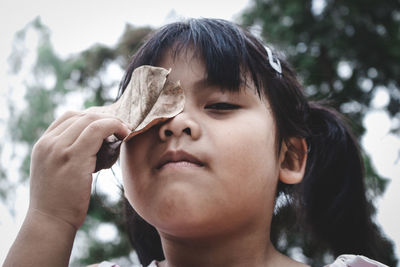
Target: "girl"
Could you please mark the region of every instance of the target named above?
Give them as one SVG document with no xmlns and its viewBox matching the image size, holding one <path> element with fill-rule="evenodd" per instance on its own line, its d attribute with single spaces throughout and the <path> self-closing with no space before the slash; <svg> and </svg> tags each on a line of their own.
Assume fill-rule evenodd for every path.
<svg viewBox="0 0 400 267">
<path fill-rule="evenodd" d="M 186 22 L 170 24 L 159 30 L 142 46 L 134 57 L 121 84 L 120 96 L 130 81 L 133 70 L 142 65 L 149 65 L 172 69 L 168 79 L 180 82 L 186 98 L 184 110 L 175 117 L 136 136 L 121 146 L 121 164 L 127 207 L 127 219 L 129 236 L 142 264 L 154 266 L 306 266 L 276 251 L 271 239 L 275 239 L 277 226 L 274 215 L 279 208 L 291 207 L 300 210 L 298 220 L 304 223 L 303 232 L 328 247 L 335 256 L 345 253 L 361 254 L 374 258 L 382 257 L 377 246 L 380 237 L 370 217 L 370 207 L 365 196 L 362 161 L 356 142 L 335 111 L 306 100 L 301 87 L 289 65 L 247 31 L 226 21 L 210 19 L 193 19 Z M 96 155 L 104 139 L 113 134 L 122 139 L 130 133 L 130 128 L 113 116 L 69 111 L 52 124 L 35 146 L 32 153 L 30 206 L 23 226 L 5 262 L 5 266 L 67 266 L 75 234 L 84 221 L 89 203 L 92 176 L 96 163 Z M 385 266 L 366 258 L 356 256 L 341 256 L 330 266 Z M 286 196 L 286 202 L 276 202 L 281 196 Z M 98 266 L 113 266 L 105 262 Z"/>
</svg>

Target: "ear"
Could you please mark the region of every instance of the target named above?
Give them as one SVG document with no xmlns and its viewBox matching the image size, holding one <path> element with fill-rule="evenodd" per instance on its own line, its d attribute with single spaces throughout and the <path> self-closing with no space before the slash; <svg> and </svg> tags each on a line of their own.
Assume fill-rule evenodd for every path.
<svg viewBox="0 0 400 267">
<path fill-rule="evenodd" d="M 305 168 L 307 159 L 307 146 L 306 142 L 304 138 L 291 137 L 287 141 L 283 141 L 279 159 L 280 161 L 279 179 L 284 183 L 289 184 L 296 184 L 301 182 L 303 178 L 305 172 Z"/>
</svg>

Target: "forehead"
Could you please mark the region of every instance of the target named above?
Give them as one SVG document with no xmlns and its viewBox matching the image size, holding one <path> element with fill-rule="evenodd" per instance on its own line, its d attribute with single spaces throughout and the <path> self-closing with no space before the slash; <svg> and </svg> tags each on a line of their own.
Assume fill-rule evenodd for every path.
<svg viewBox="0 0 400 267">
<path fill-rule="evenodd" d="M 249 73 L 241 75 L 241 83 L 236 87 L 226 87 L 226 82 L 223 80 L 210 79 L 210 74 L 205 61 L 200 54 L 196 52 L 192 47 L 179 51 L 172 49 L 166 50 L 163 54 L 157 65 L 158 66 L 172 70 L 168 77 L 173 81 L 180 81 L 183 88 L 191 88 L 196 90 L 205 88 L 222 91 L 222 92 L 237 93 L 248 91 L 258 95 L 259 99 L 264 99 L 264 96 L 260 95 L 249 74 Z"/>
<path fill-rule="evenodd" d="M 194 54 L 193 50 L 188 50 L 177 54 L 172 52 L 171 50 L 167 50 L 164 54 L 158 64 L 159 66 L 168 69 L 172 69 L 168 77 L 168 78 L 175 81 L 180 79 L 182 83 L 187 80 L 191 80 L 193 82 L 202 80 L 206 82 L 208 75 L 205 66 L 204 61 L 199 57 Z"/>
<path fill-rule="evenodd" d="M 221 87 L 220 85 L 212 83 L 208 80 L 207 71 L 203 60 L 192 52 L 188 52 L 175 55 L 170 53 L 166 53 L 159 62 L 159 66 L 168 69 L 172 69 L 168 77 L 172 81 L 180 81 L 186 97 L 203 100 L 208 99 L 218 100 L 224 102 L 233 102 L 248 107 L 260 106 L 265 114 L 271 115 L 269 103 L 264 96 L 259 96 L 253 83 L 243 84 L 239 90 L 227 90 Z"/>
</svg>

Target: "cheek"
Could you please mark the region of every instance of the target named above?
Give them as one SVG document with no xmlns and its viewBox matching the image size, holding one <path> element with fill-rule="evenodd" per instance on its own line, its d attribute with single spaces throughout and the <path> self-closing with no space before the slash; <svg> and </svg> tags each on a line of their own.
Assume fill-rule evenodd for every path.
<svg viewBox="0 0 400 267">
<path fill-rule="evenodd" d="M 132 199 L 133 189 L 137 187 L 134 182 L 137 181 L 136 177 L 138 177 L 138 170 L 135 165 L 137 161 L 135 160 L 139 158 L 132 152 L 131 145 L 132 144 L 123 144 L 121 147 L 120 157 L 121 161 L 120 161 L 125 195 L 131 204 L 131 206 L 133 202 Z"/>
<path fill-rule="evenodd" d="M 136 204 L 142 197 L 143 192 L 148 192 L 144 189 L 149 185 L 145 182 L 149 180 L 144 179 L 149 171 L 149 162 L 148 158 L 147 151 L 149 151 L 149 146 L 151 142 L 149 142 L 145 135 L 134 138 L 127 143 L 123 143 L 121 150 L 120 156 L 121 162 L 121 169 L 124 187 L 125 195 L 129 201 L 132 206 L 136 209 Z"/>
<path fill-rule="evenodd" d="M 273 125 L 268 124 L 264 121 L 256 121 L 253 123 L 247 123 L 248 127 L 244 127 L 238 130 L 227 132 L 225 138 L 221 138 L 217 145 L 220 156 L 222 168 L 220 170 L 224 172 L 223 176 L 228 178 L 230 183 L 237 183 L 231 187 L 235 191 L 228 193 L 241 194 L 268 194 L 273 193 L 278 177 L 278 162 L 275 153 L 275 138 Z M 225 142 L 222 140 L 228 140 Z"/>
</svg>

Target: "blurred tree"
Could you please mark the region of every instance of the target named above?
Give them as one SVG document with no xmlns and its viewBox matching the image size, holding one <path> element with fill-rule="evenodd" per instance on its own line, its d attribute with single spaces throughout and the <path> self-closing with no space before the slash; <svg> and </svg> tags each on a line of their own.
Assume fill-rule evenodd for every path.
<svg viewBox="0 0 400 267">
<path fill-rule="evenodd" d="M 241 23 L 253 30 L 268 43 L 275 45 L 283 51 L 298 72 L 304 84 L 307 95 L 312 99 L 328 99 L 331 105 L 338 109 L 350 118 L 350 123 L 357 137 L 360 138 L 364 132 L 362 120 L 367 111 L 374 109 L 372 102 L 375 93 L 379 91 L 388 94 L 390 101 L 384 108 L 394 121 L 400 122 L 400 1 L 396 0 L 375 1 L 371 0 L 356 0 L 352 1 L 336 0 L 253 0 L 250 6 L 242 14 Z M 327 253 L 323 244 L 314 243 L 303 234 L 290 232 L 288 224 L 276 230 L 274 238 L 277 243 L 284 234 L 283 245 L 277 247 L 287 254 L 295 247 L 303 248 L 303 254 L 309 258 L 309 264 L 320 266 L 324 264 Z M 376 173 L 367 155 L 364 155 L 367 178 L 367 185 L 372 193 L 368 195 L 373 203 L 374 198 L 383 194 L 387 181 Z M 395 267 L 396 261 L 393 252 L 393 245 L 387 241 L 383 241 L 380 261 Z M 400 123 L 393 127 L 392 131 L 400 134 Z M 288 210 L 281 210 L 281 217 L 288 216 Z M 289 220 L 278 221 L 284 224 Z"/>
<path fill-rule="evenodd" d="M 29 49 L 26 43 L 28 34 L 36 33 L 38 42 L 36 62 L 34 62 L 30 77 L 24 78 L 26 107 L 19 111 L 10 106 L 13 118 L 9 120 L 9 127 L 14 143 L 25 144 L 28 148 L 21 169 L 21 181 L 26 180 L 29 176 L 30 151 L 35 143 L 55 118 L 60 115 L 60 110 L 75 108 L 83 109 L 93 105 L 103 105 L 114 101 L 116 94 L 119 80 L 113 80 L 106 72 L 116 65 L 120 72 L 121 77 L 130 57 L 140 45 L 145 36 L 152 30 L 147 27 L 137 28 L 128 25 L 118 44 L 114 47 L 109 47 L 97 44 L 82 52 L 64 59 L 59 57 L 52 48 L 49 29 L 37 18 L 16 34 L 14 44 L 14 48 L 9 61 L 13 73 L 17 75 L 23 66 Z M 107 259 L 117 258 L 129 262 L 128 256 L 131 250 L 128 239 L 123 232 L 122 203 L 109 200 L 106 195 L 97 191 L 91 199 L 87 219 L 78 234 L 85 243 L 84 247 L 86 251 L 80 251 L 80 258 L 71 264 L 77 266 L 95 263 Z M 95 229 L 105 222 L 114 225 L 117 230 L 117 235 L 113 241 L 104 242 L 96 234 Z M 1 181 L 6 189 L 7 183 L 2 170 L 0 169 Z M 7 191 L 0 190 L 0 197 L 6 198 Z M 116 93 L 112 97 L 111 92 Z"/>
<path fill-rule="evenodd" d="M 11 189 L 8 187 L 10 187 L 8 183 L 7 182 L 7 177 L 5 168 L 3 167 L 1 163 L 0 164 L 0 199 L 6 199 L 7 197 L 7 192 Z M 3 148 L 1 145 L 0 148 L 0 156 L 2 153 Z"/>
<path fill-rule="evenodd" d="M 262 37 L 269 43 L 275 44 L 284 51 L 298 71 L 304 83 L 307 94 L 314 99 L 329 98 L 332 104 L 350 117 L 356 134 L 360 137 L 364 131 L 362 118 L 366 111 L 371 109 L 371 100 L 376 91 L 383 90 L 390 96 L 390 101 L 386 108 L 393 118 L 400 119 L 399 107 L 400 103 L 399 82 L 400 72 L 400 50 L 398 49 L 400 40 L 400 13 L 398 0 L 375 1 L 369 0 L 342 1 L 326 0 L 303 1 L 289 0 L 253 0 L 252 5 L 243 14 L 241 24 L 259 29 Z M 58 114 L 61 107 L 69 106 L 68 98 L 81 101 L 79 108 L 110 103 L 114 98 L 110 92 L 116 92 L 118 81 L 109 77 L 108 72 L 114 65 L 123 70 L 145 37 L 153 29 L 146 27 L 139 28 L 128 25 L 116 46 L 110 47 L 98 44 L 82 52 L 63 59 L 55 53 L 51 44 L 49 31 L 38 19 L 16 34 L 14 54 L 9 58 L 14 73 L 20 72 L 28 49 L 24 45 L 26 33 L 31 29 L 38 33 L 37 58 L 33 68 L 32 77 L 26 80 L 26 108 L 21 111 L 14 110 L 10 127 L 15 142 L 26 144 L 30 152 L 34 143 Z M 121 217 L 117 215 L 122 206 L 119 202 L 112 202 L 99 191 L 91 200 L 87 220 L 80 231 L 84 238 L 88 248 L 74 265 L 93 263 L 105 259 L 122 258 L 129 254 L 130 246 L 124 233 Z M 311 265 L 322 266 L 325 262 L 328 254 L 324 245 L 312 243 L 304 234 L 290 230 L 287 217 L 294 215 L 283 208 L 276 219 L 286 218 L 274 239 L 279 249 L 287 254 L 291 254 L 300 246 Z M 376 188 L 369 194 L 372 199 L 384 192 L 386 183 L 384 179 L 377 175 L 367 156 L 365 158 L 369 188 Z M 114 224 L 119 233 L 114 241 L 103 243 L 91 229 L 95 229 L 102 223 Z M 391 266 L 395 266 L 392 244 L 386 242 L 382 248 L 387 251 L 387 256 L 383 261 Z M 28 178 L 29 172 L 30 153 L 27 153 L 22 169 L 23 180 Z M 400 132 L 398 127 L 392 130 Z"/>
<path fill-rule="evenodd" d="M 400 49 L 400 2 L 396 0 L 387 0 L 383 1 L 365 0 L 346 1 L 340 0 L 307 0 L 303 1 L 287 0 L 278 1 L 274 0 L 253 0 L 251 6 L 243 13 L 242 24 L 246 26 L 261 30 L 260 35 L 268 42 L 274 44 L 286 53 L 291 63 L 295 66 L 304 82 L 307 93 L 310 97 L 319 99 L 324 98 L 332 99 L 332 104 L 351 117 L 356 134 L 360 137 L 364 131 L 361 120 L 365 111 L 371 108 L 371 101 L 376 90 L 383 90 L 390 95 L 390 101 L 386 108 L 390 115 L 400 120 Z M 399 125 L 394 130 L 400 131 Z"/>
</svg>

